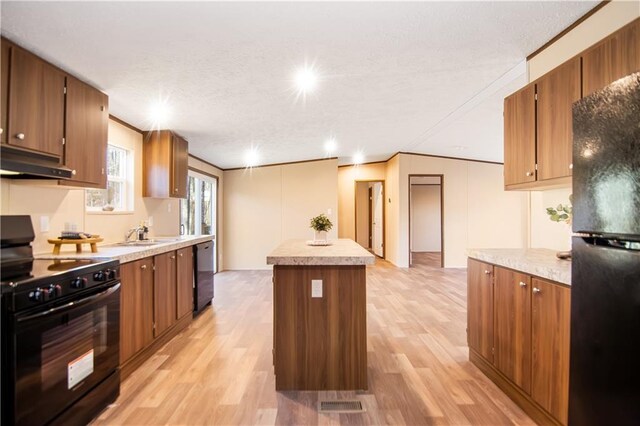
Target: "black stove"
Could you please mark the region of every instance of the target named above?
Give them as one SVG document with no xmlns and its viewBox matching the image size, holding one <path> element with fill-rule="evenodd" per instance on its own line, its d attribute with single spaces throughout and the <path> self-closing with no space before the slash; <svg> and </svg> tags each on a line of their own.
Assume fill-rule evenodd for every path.
<svg viewBox="0 0 640 426">
<path fill-rule="evenodd" d="M 107 259 L 46 260 L 33 258 L 31 242 L 35 239 L 30 216 L 1 216 L 0 221 L 0 314 L 2 350 L 1 355 L 2 376 L 1 423 L 5 425 L 83 425 L 88 423 L 119 395 L 120 287 L 119 261 Z"/>
<path fill-rule="evenodd" d="M 96 260 L 91 259 L 73 260 L 56 259 L 52 260 L 36 259 L 31 261 L 31 268 L 27 274 L 23 273 L 5 280 L 5 271 L 3 271 L 0 288 L 4 301 L 4 308 L 14 312 L 50 304 L 55 305 L 58 301 L 63 302 L 68 298 L 101 285 L 106 282 L 119 279 L 119 262 L 115 260 L 104 259 Z"/>
</svg>

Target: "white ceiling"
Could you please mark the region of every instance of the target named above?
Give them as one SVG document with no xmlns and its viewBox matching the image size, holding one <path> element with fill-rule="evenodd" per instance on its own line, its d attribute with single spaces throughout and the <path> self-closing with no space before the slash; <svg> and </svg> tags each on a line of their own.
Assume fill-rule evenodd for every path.
<svg viewBox="0 0 640 426">
<path fill-rule="evenodd" d="M 190 140 L 189 152 L 224 168 L 244 166 L 245 152 L 257 146 L 262 164 L 326 157 L 323 145 L 328 136 L 336 137 L 341 164 L 349 163 L 355 151 L 362 151 L 365 161 L 384 160 L 399 150 L 502 162 L 502 98 L 526 82 L 524 58 L 592 8 L 599 2 L 320 2 L 276 3 L 188 2 L 1 2 L 2 34 L 110 94 L 110 113 L 144 130 L 151 127 L 147 110 L 158 98 L 167 98 L 173 112 L 164 127 L 172 128 Z M 303 103 L 292 90 L 292 79 L 297 66 L 314 63 L 321 77 L 318 90 Z"/>
</svg>

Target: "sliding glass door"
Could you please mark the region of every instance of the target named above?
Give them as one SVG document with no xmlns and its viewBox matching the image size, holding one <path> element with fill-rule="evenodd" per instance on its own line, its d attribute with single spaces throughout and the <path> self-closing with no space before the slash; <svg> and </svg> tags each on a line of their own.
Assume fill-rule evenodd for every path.
<svg viewBox="0 0 640 426">
<path fill-rule="evenodd" d="M 216 235 L 217 207 L 217 179 L 189 170 L 187 199 L 181 199 L 180 230 L 182 235 Z M 217 240 L 214 246 L 214 272 L 217 272 Z"/>
</svg>

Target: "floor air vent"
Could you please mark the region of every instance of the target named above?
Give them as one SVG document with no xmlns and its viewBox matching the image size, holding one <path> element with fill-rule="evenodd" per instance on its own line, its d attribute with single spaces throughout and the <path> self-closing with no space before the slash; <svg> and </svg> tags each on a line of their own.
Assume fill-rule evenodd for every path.
<svg viewBox="0 0 640 426">
<path fill-rule="evenodd" d="M 333 400 L 331 401 L 319 401 L 319 407 L 318 412 L 335 413 L 357 413 L 365 411 L 360 400 Z"/>
</svg>

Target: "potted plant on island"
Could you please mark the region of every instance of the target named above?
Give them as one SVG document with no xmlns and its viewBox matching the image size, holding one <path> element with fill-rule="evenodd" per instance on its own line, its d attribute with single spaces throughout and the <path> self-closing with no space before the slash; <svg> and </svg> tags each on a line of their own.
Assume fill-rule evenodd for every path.
<svg viewBox="0 0 640 426">
<path fill-rule="evenodd" d="M 333 223 L 323 214 L 321 214 L 311 219 L 310 223 L 310 227 L 314 229 L 315 235 L 314 242 L 319 243 L 327 243 L 327 232 L 332 229 Z"/>
</svg>

